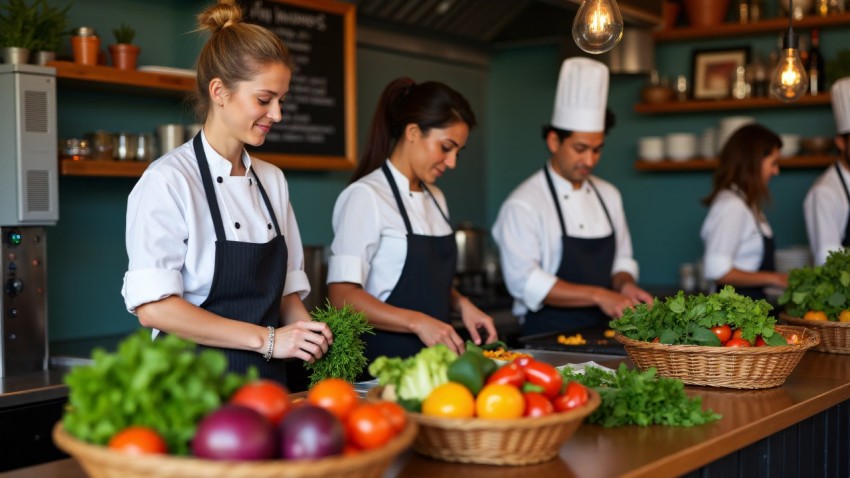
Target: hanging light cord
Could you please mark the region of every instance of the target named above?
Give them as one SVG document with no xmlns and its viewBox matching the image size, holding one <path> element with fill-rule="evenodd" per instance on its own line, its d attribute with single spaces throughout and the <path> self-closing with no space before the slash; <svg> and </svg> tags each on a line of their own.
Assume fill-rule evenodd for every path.
<svg viewBox="0 0 850 478">
<path fill-rule="evenodd" d="M 797 39 L 792 27 L 793 11 L 793 4 L 792 0 L 788 0 L 789 9 L 788 7 L 789 23 L 788 30 L 784 39 L 783 44 L 783 49 L 797 49 Z"/>
</svg>

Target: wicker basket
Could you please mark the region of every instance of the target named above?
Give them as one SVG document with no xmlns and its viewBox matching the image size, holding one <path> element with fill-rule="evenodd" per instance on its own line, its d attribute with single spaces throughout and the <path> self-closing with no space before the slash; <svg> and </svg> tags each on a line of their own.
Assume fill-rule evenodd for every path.
<svg viewBox="0 0 850 478">
<path fill-rule="evenodd" d="M 651 367 L 655 367 L 659 376 L 681 379 L 685 384 L 742 389 L 764 389 L 782 385 L 798 363 L 805 351 L 819 343 L 819 337 L 812 331 L 803 327 L 777 326 L 777 331 L 794 332 L 799 333 L 802 338 L 801 343 L 795 345 L 735 348 L 688 345 L 668 345 L 634 340 L 617 333 L 615 339 L 624 344 L 627 353 L 638 369 L 645 370 Z"/>
<path fill-rule="evenodd" d="M 584 406 L 567 412 L 555 413 L 542 417 L 498 420 L 477 418 L 453 419 L 427 416 L 417 413 L 408 414 L 419 426 L 419 431 L 412 448 L 421 454 L 443 461 L 495 465 L 528 465 L 550 460 L 558 456 L 561 445 L 569 439 L 582 423 L 583 419 L 595 410 L 602 403 L 598 393 L 588 387 L 589 399 Z M 366 398 L 373 399 L 379 397 L 383 386 L 371 389 Z"/>
<path fill-rule="evenodd" d="M 816 346 L 813 350 L 832 353 L 845 354 L 850 354 L 850 323 L 846 322 L 820 321 L 807 320 L 797 317 L 793 317 L 784 313 L 779 314 L 780 319 L 789 324 L 796 326 L 803 326 L 815 332 L 820 338 L 820 344 Z"/>
<path fill-rule="evenodd" d="M 385 446 L 379 449 L 359 453 L 354 455 L 330 457 L 319 460 L 291 461 L 218 461 L 163 455 L 131 456 L 78 440 L 65 431 L 59 421 L 53 429 L 54 444 L 78 460 L 89 476 L 93 478 L 254 478 L 313 478 L 334 476 L 359 477 L 381 477 L 396 456 L 409 447 L 417 432 L 417 424 L 410 419 L 405 429 Z"/>
</svg>

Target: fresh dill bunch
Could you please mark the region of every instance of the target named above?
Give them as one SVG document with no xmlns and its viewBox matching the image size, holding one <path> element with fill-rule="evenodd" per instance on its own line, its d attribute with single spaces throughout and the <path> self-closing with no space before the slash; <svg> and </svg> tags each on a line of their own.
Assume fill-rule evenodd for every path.
<svg viewBox="0 0 850 478">
<path fill-rule="evenodd" d="M 332 306 L 327 300 L 324 308 L 317 307 L 311 314 L 313 320 L 326 323 L 329 327 L 333 335 L 333 343 L 326 354 L 314 363 L 304 362 L 305 367 L 310 375 L 310 387 L 326 378 L 334 377 L 353 383 L 365 368 L 367 364 L 367 360 L 365 356 L 365 344 L 361 337 L 366 333 L 372 333 L 373 328 L 368 322 L 364 313 L 354 310 L 350 304 L 346 304 L 343 308 L 339 309 Z"/>
</svg>

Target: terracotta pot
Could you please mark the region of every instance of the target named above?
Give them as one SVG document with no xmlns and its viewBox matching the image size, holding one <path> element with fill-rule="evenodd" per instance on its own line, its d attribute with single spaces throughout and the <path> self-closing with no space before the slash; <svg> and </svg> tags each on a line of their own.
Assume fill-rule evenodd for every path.
<svg viewBox="0 0 850 478">
<path fill-rule="evenodd" d="M 100 47 L 100 39 L 95 36 L 72 36 L 71 41 L 74 61 L 79 64 L 90 65 L 96 65 L 98 62 L 98 54 Z"/>
<path fill-rule="evenodd" d="M 135 70 L 137 66 L 137 62 L 138 56 L 141 50 L 138 46 L 130 44 L 114 44 L 109 46 L 110 53 L 111 53 L 113 66 L 121 70 Z"/>
<path fill-rule="evenodd" d="M 685 12 L 689 21 L 692 26 L 705 27 L 714 26 L 724 22 L 727 15 L 729 4 L 729 0 L 684 0 L 685 8 Z"/>
</svg>

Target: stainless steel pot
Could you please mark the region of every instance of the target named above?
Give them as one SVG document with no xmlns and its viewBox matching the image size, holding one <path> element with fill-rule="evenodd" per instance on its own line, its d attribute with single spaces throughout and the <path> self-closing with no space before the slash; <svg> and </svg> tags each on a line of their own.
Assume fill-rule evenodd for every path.
<svg viewBox="0 0 850 478">
<path fill-rule="evenodd" d="M 476 228 L 470 223 L 466 222 L 462 222 L 455 231 L 455 238 L 458 250 L 457 265 L 456 273 L 461 274 L 473 274 L 483 272 L 483 263 L 487 232 L 486 230 Z"/>
</svg>

